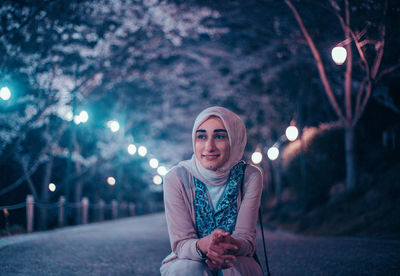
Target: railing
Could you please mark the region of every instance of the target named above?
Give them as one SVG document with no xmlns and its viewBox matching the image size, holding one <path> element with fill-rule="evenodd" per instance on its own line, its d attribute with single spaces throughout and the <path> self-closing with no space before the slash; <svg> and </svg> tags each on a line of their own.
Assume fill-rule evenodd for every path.
<svg viewBox="0 0 400 276">
<path fill-rule="evenodd" d="M 116 200 L 112 200 L 110 204 L 107 204 L 102 200 L 95 204 L 90 204 L 89 199 L 85 197 L 79 202 L 66 202 L 65 197 L 61 196 L 58 202 L 52 203 L 45 203 L 35 202 L 33 195 L 27 195 L 26 201 L 18 204 L 5 206 L 0 206 L 0 210 L 7 214 L 9 210 L 14 210 L 24 208 L 26 208 L 26 218 L 27 232 L 29 233 L 34 231 L 34 207 L 36 206 L 40 208 L 58 208 L 58 226 L 60 227 L 64 226 L 66 217 L 66 208 L 73 209 L 80 209 L 80 224 L 87 224 L 89 217 L 89 208 L 97 210 L 98 214 L 98 221 L 104 221 L 104 211 L 111 208 L 112 219 L 116 219 L 121 216 L 120 213 L 128 214 L 128 216 L 135 216 L 135 204 L 123 202 L 119 204 Z"/>
</svg>

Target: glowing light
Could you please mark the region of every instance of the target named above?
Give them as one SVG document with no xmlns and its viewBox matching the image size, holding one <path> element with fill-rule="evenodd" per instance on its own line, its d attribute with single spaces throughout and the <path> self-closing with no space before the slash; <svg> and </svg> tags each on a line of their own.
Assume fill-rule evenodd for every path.
<svg viewBox="0 0 400 276">
<path fill-rule="evenodd" d="M 65 115 L 65 120 L 70 121 L 72 121 L 74 116 L 73 115 L 72 111 L 68 111 Z"/>
<path fill-rule="evenodd" d="M 2 87 L 0 90 L 0 98 L 4 100 L 9 100 L 10 96 L 11 98 L 11 93 L 8 87 Z"/>
<path fill-rule="evenodd" d="M 285 135 L 286 133 L 286 136 L 289 141 L 293 141 L 296 140 L 299 134 L 299 132 L 297 128 L 298 127 L 293 126 L 289 126 L 286 130 Z"/>
<path fill-rule="evenodd" d="M 116 183 L 116 182 L 115 178 L 110 176 L 110 177 L 107 178 L 107 182 L 110 186 L 114 186 Z"/>
<path fill-rule="evenodd" d="M 107 126 L 111 129 L 112 132 L 116 132 L 120 129 L 120 125 L 119 125 L 118 121 L 112 120 L 107 122 Z"/>
<path fill-rule="evenodd" d="M 167 171 L 166 167 L 162 166 L 159 166 L 157 169 L 157 173 L 162 176 L 164 176 L 167 172 Z"/>
<path fill-rule="evenodd" d="M 153 183 L 157 185 L 160 185 L 162 182 L 162 177 L 159 175 L 157 175 L 153 177 Z"/>
<path fill-rule="evenodd" d="M 130 155 L 134 155 L 136 153 L 136 149 L 137 150 L 135 145 L 134 144 L 130 144 L 127 149 L 127 150 Z"/>
<path fill-rule="evenodd" d="M 332 49 L 331 54 L 333 61 L 338 65 L 343 65 L 346 60 L 347 56 L 347 52 L 345 48 L 341 46 L 337 46 Z"/>
<path fill-rule="evenodd" d="M 267 154 L 268 158 L 273 161 L 277 159 L 279 155 L 279 150 L 276 146 L 272 146 L 274 147 L 269 148 Z"/>
<path fill-rule="evenodd" d="M 73 121 L 74 119 L 74 123 L 77 125 L 81 123 L 82 121 L 81 122 L 81 117 L 79 115 L 75 115 Z"/>
<path fill-rule="evenodd" d="M 157 159 L 153 158 L 151 158 L 149 162 L 150 167 L 155 168 L 157 168 L 159 163 Z"/>
<path fill-rule="evenodd" d="M 253 163 L 255 164 L 259 164 L 262 160 L 262 153 L 257 151 L 253 153 L 251 157 Z"/>
<path fill-rule="evenodd" d="M 48 187 L 51 192 L 55 192 L 56 188 L 56 185 L 53 183 L 49 183 Z"/>
<path fill-rule="evenodd" d="M 138 154 L 143 157 L 147 154 L 147 148 L 143 146 L 140 146 L 138 149 Z"/>
<path fill-rule="evenodd" d="M 89 117 L 87 112 L 84 110 L 82 111 L 81 111 L 79 115 L 80 119 L 80 120 L 82 123 L 86 123 L 87 122 Z"/>
</svg>

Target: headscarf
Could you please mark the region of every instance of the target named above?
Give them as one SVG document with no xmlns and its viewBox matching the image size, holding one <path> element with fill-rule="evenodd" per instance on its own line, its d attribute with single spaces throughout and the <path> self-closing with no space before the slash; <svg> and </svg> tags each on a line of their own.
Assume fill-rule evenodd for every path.
<svg viewBox="0 0 400 276">
<path fill-rule="evenodd" d="M 195 142 L 196 132 L 199 126 L 205 121 L 212 116 L 220 118 L 227 131 L 230 145 L 230 151 L 229 158 L 223 166 L 214 171 L 203 167 L 194 153 L 191 159 L 180 162 L 179 165 L 181 165 L 190 171 L 192 175 L 207 185 L 215 185 L 213 186 L 223 185 L 228 179 L 231 168 L 239 162 L 242 158 L 247 140 L 245 125 L 238 115 L 225 108 L 217 106 L 213 106 L 202 111 L 195 120 L 192 132 L 192 138 L 193 150 L 195 153 Z"/>
</svg>

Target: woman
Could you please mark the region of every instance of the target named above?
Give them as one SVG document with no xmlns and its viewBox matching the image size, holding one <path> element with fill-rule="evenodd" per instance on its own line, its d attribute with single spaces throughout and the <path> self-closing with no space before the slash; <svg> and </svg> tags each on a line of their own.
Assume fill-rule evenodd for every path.
<svg viewBox="0 0 400 276">
<path fill-rule="evenodd" d="M 262 189 L 262 174 L 257 168 L 251 165 L 246 166 L 241 160 L 247 140 L 245 127 L 242 121 L 236 114 L 225 108 L 219 107 L 210 107 L 201 112 L 196 119 L 193 127 L 192 138 L 194 153 L 190 160 L 183 161 L 169 171 L 164 180 L 164 195 L 165 211 L 172 253 L 164 259 L 160 270 L 162 275 L 262 275 L 261 266 L 254 260 L 257 215 Z"/>
</svg>

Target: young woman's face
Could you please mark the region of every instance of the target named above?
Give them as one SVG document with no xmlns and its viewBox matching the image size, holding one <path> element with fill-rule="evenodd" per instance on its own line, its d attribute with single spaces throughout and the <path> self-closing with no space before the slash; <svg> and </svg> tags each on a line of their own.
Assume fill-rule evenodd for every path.
<svg viewBox="0 0 400 276">
<path fill-rule="evenodd" d="M 197 158 L 205 169 L 216 170 L 224 165 L 229 158 L 230 152 L 230 145 L 227 131 L 224 126 L 221 120 L 217 117 L 210 117 L 199 126 L 196 132 L 195 140 L 194 144 L 195 154 Z"/>
</svg>

